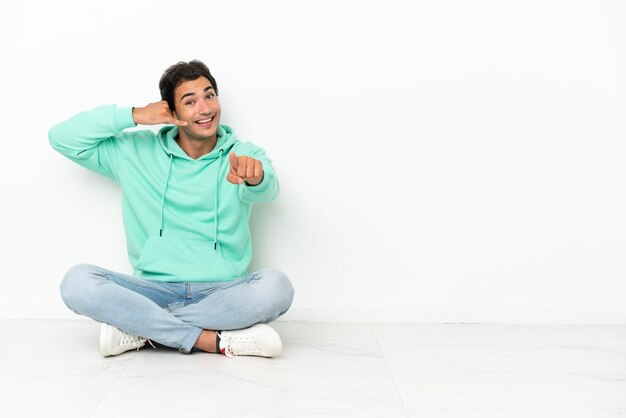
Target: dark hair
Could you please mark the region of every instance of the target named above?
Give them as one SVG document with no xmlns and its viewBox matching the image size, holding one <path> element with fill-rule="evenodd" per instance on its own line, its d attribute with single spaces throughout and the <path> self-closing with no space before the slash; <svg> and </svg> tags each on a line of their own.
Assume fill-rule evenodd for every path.
<svg viewBox="0 0 626 418">
<path fill-rule="evenodd" d="M 162 100 L 167 101 L 171 111 L 175 111 L 174 96 L 174 90 L 181 84 L 186 81 L 195 80 L 203 76 L 209 80 L 215 91 L 216 95 L 218 94 L 217 84 L 209 69 L 205 64 L 198 60 L 193 60 L 189 62 L 179 62 L 169 67 L 163 74 L 159 82 L 159 87 Z"/>
</svg>

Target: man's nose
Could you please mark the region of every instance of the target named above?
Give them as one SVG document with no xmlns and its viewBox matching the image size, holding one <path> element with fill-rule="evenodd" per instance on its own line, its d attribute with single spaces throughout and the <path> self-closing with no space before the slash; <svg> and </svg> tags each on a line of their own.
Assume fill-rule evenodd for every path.
<svg viewBox="0 0 626 418">
<path fill-rule="evenodd" d="M 199 106 L 199 110 L 201 114 L 209 114 L 211 110 L 211 109 L 207 102 L 205 101 L 200 101 Z"/>
</svg>

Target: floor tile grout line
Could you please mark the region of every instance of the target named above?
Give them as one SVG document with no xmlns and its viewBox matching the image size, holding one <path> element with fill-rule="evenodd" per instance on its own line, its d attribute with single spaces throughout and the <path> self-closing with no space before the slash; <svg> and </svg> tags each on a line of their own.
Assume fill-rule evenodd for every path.
<svg viewBox="0 0 626 418">
<path fill-rule="evenodd" d="M 127 361 L 122 370 L 121 370 L 108 389 L 101 398 L 100 400 L 90 415 L 90 417 L 94 417 L 94 416 L 102 404 L 113 388 L 117 383 L 120 378 L 124 373 L 127 369 L 131 362 L 135 359 L 136 355 L 136 350 L 133 354 L 132 358 Z"/>
<path fill-rule="evenodd" d="M 369 329 L 381 355 L 390 377 L 394 386 L 395 391 L 397 395 L 400 400 L 404 413 L 407 418 L 409 417 L 408 412 L 396 383 L 395 379 L 387 362 L 387 360 L 382 350 L 379 342 L 373 329 L 373 323 L 368 323 Z"/>
</svg>

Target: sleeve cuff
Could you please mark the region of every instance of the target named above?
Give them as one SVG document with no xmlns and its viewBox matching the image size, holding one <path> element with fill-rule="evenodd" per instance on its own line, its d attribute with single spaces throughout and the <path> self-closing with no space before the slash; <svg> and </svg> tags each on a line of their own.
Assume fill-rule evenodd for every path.
<svg viewBox="0 0 626 418">
<path fill-rule="evenodd" d="M 131 107 L 116 107 L 114 111 L 114 119 L 115 125 L 119 131 L 129 128 L 137 126 L 134 121 L 132 116 L 132 112 L 133 108 Z"/>
<path fill-rule="evenodd" d="M 266 171 L 264 171 L 262 180 L 259 184 L 255 185 L 250 185 L 246 182 L 247 183 L 244 183 L 246 187 L 247 188 L 255 192 L 261 192 L 265 191 L 268 187 L 269 184 L 268 175 Z"/>
</svg>

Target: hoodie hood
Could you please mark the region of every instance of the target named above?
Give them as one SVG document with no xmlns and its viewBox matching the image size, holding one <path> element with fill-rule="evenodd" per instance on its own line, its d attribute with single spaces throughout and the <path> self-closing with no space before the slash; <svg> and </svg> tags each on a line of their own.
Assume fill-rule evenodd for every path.
<svg viewBox="0 0 626 418">
<path fill-rule="evenodd" d="M 160 129 L 158 133 L 159 143 L 165 152 L 169 155 L 180 158 L 193 161 L 201 161 L 214 160 L 220 158 L 220 152 L 225 155 L 231 150 L 237 140 L 231 127 L 224 125 L 219 125 L 217 131 L 217 142 L 215 148 L 210 152 L 200 157 L 196 160 L 192 158 L 183 151 L 175 140 L 178 136 L 180 129 L 176 126 L 172 126 L 168 125 Z"/>
</svg>

